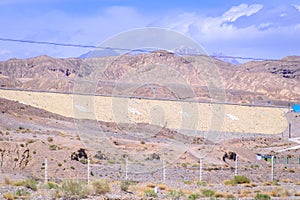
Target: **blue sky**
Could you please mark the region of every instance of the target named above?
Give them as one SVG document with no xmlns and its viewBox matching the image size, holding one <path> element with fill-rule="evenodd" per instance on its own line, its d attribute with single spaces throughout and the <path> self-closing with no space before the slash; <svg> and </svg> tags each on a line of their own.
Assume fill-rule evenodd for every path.
<svg viewBox="0 0 300 200">
<path fill-rule="evenodd" d="M 290 55 L 300 55 L 300 0 L 281 0 L 265 1 L 252 0 L 248 1 L 234 0 L 223 1 L 219 0 L 183 0 L 163 1 L 153 0 L 149 1 L 131 0 L 16 0 L 0 0 L 0 38 L 8 38 L 92 45 L 98 45 L 108 38 L 121 32 L 137 28 L 150 27 L 159 27 L 174 30 L 186 35 L 196 41 L 210 54 L 222 54 L 234 56 L 273 58 L 280 58 Z M 0 60 L 5 60 L 11 58 L 27 58 L 45 54 L 55 57 L 77 57 L 91 49 L 13 43 L 0 41 Z"/>
</svg>

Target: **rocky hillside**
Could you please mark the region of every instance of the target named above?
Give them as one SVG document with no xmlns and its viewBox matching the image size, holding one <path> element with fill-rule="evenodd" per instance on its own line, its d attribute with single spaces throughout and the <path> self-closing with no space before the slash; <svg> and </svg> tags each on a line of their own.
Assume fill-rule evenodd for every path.
<svg viewBox="0 0 300 200">
<path fill-rule="evenodd" d="M 57 59 L 46 56 L 41 56 L 34 58 L 22 60 L 20 59 L 11 59 L 4 62 L 0 62 L 0 87 L 67 92 L 73 91 L 78 92 L 95 92 L 99 94 L 113 94 L 155 98 L 177 98 L 186 99 L 209 100 L 211 93 L 208 86 L 210 80 L 217 80 L 221 83 L 218 85 L 226 90 L 224 95 L 227 101 L 242 103 L 263 103 L 286 104 L 290 101 L 300 101 L 300 56 L 292 56 L 286 57 L 280 60 L 268 61 L 258 61 L 248 62 L 239 66 L 205 56 L 189 56 L 181 57 L 174 54 L 163 51 L 159 51 L 148 54 L 129 55 L 81 59 L 77 58 L 61 59 Z M 86 87 L 81 80 L 87 81 L 91 81 L 92 87 L 92 91 L 86 91 Z"/>
</svg>

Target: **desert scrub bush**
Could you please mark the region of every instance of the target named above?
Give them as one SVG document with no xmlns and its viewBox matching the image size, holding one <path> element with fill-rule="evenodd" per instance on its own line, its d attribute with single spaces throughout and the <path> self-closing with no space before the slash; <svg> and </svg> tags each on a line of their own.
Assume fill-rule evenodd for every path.
<svg viewBox="0 0 300 200">
<path fill-rule="evenodd" d="M 48 181 L 47 184 L 47 188 L 50 189 L 58 189 L 59 187 L 60 186 L 56 183 L 51 181 Z"/>
<path fill-rule="evenodd" d="M 254 196 L 254 200 L 271 200 L 271 197 L 269 195 L 265 194 L 263 194 L 257 193 L 255 197 Z"/>
<path fill-rule="evenodd" d="M 287 183 L 293 183 L 293 180 L 288 179 L 284 179 L 280 182 Z"/>
<path fill-rule="evenodd" d="M 151 188 L 155 188 L 156 186 L 156 185 L 152 183 L 149 183 L 148 182 L 147 187 Z"/>
<path fill-rule="evenodd" d="M 201 196 L 197 193 L 193 193 L 189 195 L 188 198 L 190 200 L 195 200 L 199 198 Z"/>
<path fill-rule="evenodd" d="M 34 191 L 37 191 L 38 188 L 37 187 L 38 182 L 36 180 L 32 179 L 27 179 L 29 180 L 25 180 L 13 183 L 14 186 L 23 186 Z"/>
<path fill-rule="evenodd" d="M 205 197 L 213 197 L 215 195 L 215 191 L 209 189 L 206 189 L 202 190 L 202 195 Z"/>
<path fill-rule="evenodd" d="M 200 186 L 207 186 L 207 183 L 203 181 L 197 181 L 197 185 Z"/>
<path fill-rule="evenodd" d="M 29 198 L 31 194 L 27 191 L 23 189 L 20 189 L 15 192 L 15 197 L 18 199 L 28 199 Z"/>
<path fill-rule="evenodd" d="M 169 187 L 165 184 L 158 184 L 158 186 L 157 187 L 161 190 L 165 190 Z"/>
<path fill-rule="evenodd" d="M 10 192 L 5 193 L 3 194 L 3 198 L 7 200 L 14 200 L 15 198 L 15 197 L 14 193 Z"/>
<path fill-rule="evenodd" d="M 288 190 L 284 188 L 280 187 L 276 187 L 269 193 L 268 193 L 270 196 L 275 197 L 286 197 L 291 196 L 291 192 Z"/>
<path fill-rule="evenodd" d="M 94 190 L 96 194 L 104 194 L 109 192 L 110 191 L 110 187 L 108 181 L 105 179 L 98 179 L 100 180 L 96 180 L 92 182 L 92 185 Z"/>
<path fill-rule="evenodd" d="M 263 182 L 263 186 L 271 186 L 273 184 L 271 182 L 265 181 L 267 182 Z"/>
<path fill-rule="evenodd" d="M 48 137 L 47 140 L 49 142 L 53 142 L 53 138 L 52 137 Z"/>
<path fill-rule="evenodd" d="M 235 199 L 235 196 L 233 194 L 225 192 L 216 192 L 214 195 L 214 197 L 219 198 L 234 199 Z"/>
<path fill-rule="evenodd" d="M 233 181 L 237 184 L 250 183 L 250 181 L 246 176 L 242 175 L 236 175 L 235 177 L 234 175 Z"/>
<path fill-rule="evenodd" d="M 299 197 L 300 196 L 300 192 L 296 192 L 294 195 L 294 196 Z"/>
<path fill-rule="evenodd" d="M 144 191 L 144 197 L 148 197 L 146 198 L 150 197 L 155 198 L 158 196 L 153 189 L 147 189 L 145 190 Z"/>
<path fill-rule="evenodd" d="M 88 164 L 88 160 L 86 159 L 80 159 L 79 162 L 83 164 Z"/>
<path fill-rule="evenodd" d="M 55 151 L 53 150 L 57 150 L 57 146 L 53 144 L 52 143 L 49 147 L 49 149 Z"/>
<path fill-rule="evenodd" d="M 5 176 L 4 179 L 4 184 L 9 185 L 13 184 L 12 183 L 12 180 L 7 176 Z"/>
<path fill-rule="evenodd" d="M 233 185 L 242 184 L 246 184 L 250 183 L 250 181 L 246 176 L 242 175 L 235 175 L 233 179 L 224 181 L 224 184 L 227 185 Z"/>
<path fill-rule="evenodd" d="M 272 183 L 273 186 L 280 186 L 279 182 L 277 181 L 279 180 L 274 180 Z"/>
<path fill-rule="evenodd" d="M 179 200 L 182 196 L 183 198 L 184 194 L 182 190 L 181 189 L 179 190 L 172 190 L 168 193 L 168 197 L 169 197 L 173 200 Z"/>
<path fill-rule="evenodd" d="M 181 167 L 186 168 L 187 168 L 187 163 L 183 163 L 182 162 Z"/>
<path fill-rule="evenodd" d="M 63 196 L 68 199 L 81 199 L 85 197 L 87 192 L 87 188 L 85 183 L 83 181 L 77 180 L 66 180 L 62 182 L 62 184 L 61 189 L 63 193 Z"/>
<path fill-rule="evenodd" d="M 183 184 L 190 185 L 192 184 L 192 181 L 188 180 L 184 180 L 183 182 L 185 183 Z"/>
<path fill-rule="evenodd" d="M 121 182 L 120 187 L 122 191 L 128 191 L 130 184 L 131 184 L 130 181 L 126 180 L 122 181 Z"/>
</svg>

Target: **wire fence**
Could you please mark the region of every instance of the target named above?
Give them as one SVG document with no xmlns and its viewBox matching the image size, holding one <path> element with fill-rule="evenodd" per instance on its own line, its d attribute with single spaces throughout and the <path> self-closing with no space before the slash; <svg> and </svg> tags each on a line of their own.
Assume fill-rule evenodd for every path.
<svg viewBox="0 0 300 200">
<path fill-rule="evenodd" d="M 201 159 L 200 163 L 188 164 L 184 163 L 178 164 L 167 164 L 162 160 L 154 162 L 162 164 L 160 165 L 162 166 L 148 172 L 141 172 L 135 171 L 133 167 L 125 162 L 122 162 L 114 164 L 104 163 L 106 164 L 96 164 L 90 161 L 89 159 L 83 162 L 73 161 L 59 161 L 59 162 L 47 159 L 41 160 L 40 169 L 33 172 L 29 169 L 22 169 L 16 170 L 8 166 L 4 169 L 0 168 L 0 174 L 3 178 L 4 174 L 13 174 L 20 173 L 28 177 L 30 177 L 44 181 L 61 181 L 69 179 L 76 179 L 89 182 L 98 179 L 104 178 L 111 181 L 117 181 L 128 180 L 140 182 L 169 183 L 179 182 L 180 183 L 190 183 L 205 182 L 214 184 L 223 183 L 228 180 L 230 180 L 236 175 L 243 175 L 249 178 L 251 182 L 260 183 L 271 182 L 276 180 L 280 182 L 293 183 L 300 183 L 300 167 L 299 158 L 292 158 L 282 157 L 278 158 L 274 157 L 272 165 L 271 159 L 267 161 L 264 160 L 251 163 L 243 161 L 231 161 L 230 165 L 225 163 L 223 164 L 213 164 Z"/>
</svg>

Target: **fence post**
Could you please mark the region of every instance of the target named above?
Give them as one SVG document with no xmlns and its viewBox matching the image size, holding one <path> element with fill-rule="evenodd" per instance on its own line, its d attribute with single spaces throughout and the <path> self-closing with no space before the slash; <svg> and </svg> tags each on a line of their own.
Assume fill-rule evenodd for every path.
<svg viewBox="0 0 300 200">
<path fill-rule="evenodd" d="M 164 158 L 162 162 L 163 168 L 163 182 L 165 183 L 166 172 L 165 171 L 165 162 Z"/>
<path fill-rule="evenodd" d="M 238 155 L 236 155 L 235 164 L 235 176 L 238 175 Z"/>
<path fill-rule="evenodd" d="M 202 182 L 202 158 L 200 158 L 199 171 L 199 181 Z"/>
<path fill-rule="evenodd" d="M 90 160 L 88 157 L 87 164 L 87 180 L 89 186 L 90 183 Z"/>
<path fill-rule="evenodd" d="M 271 159 L 271 180 L 273 183 L 274 179 L 274 157 L 272 154 Z"/>
<path fill-rule="evenodd" d="M 46 157 L 45 159 L 45 175 L 44 176 L 45 180 L 44 181 L 46 185 L 48 181 L 48 162 Z"/>
</svg>

